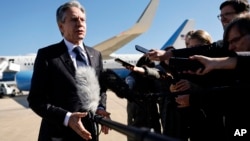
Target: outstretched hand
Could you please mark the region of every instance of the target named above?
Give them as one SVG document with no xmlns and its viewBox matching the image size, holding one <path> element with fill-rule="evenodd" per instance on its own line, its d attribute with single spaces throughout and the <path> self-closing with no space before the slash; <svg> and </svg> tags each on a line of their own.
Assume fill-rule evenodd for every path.
<svg viewBox="0 0 250 141">
<path fill-rule="evenodd" d="M 201 55 L 195 55 L 188 57 L 193 60 L 197 60 L 198 61 L 204 65 L 204 68 L 197 69 L 196 71 L 189 71 L 191 70 L 187 71 L 187 72 L 191 74 L 202 75 L 206 74 L 213 70 L 214 68 L 214 63 L 213 65 L 214 61 L 213 62 L 212 58 Z"/>
<path fill-rule="evenodd" d="M 164 51 L 166 50 L 151 49 L 150 52 L 149 52 L 146 54 L 149 59 L 151 60 L 158 61 L 162 61 L 169 60 L 173 55 L 171 51 L 172 50 Z"/>
<path fill-rule="evenodd" d="M 76 133 L 82 137 L 83 139 L 88 140 L 92 139 L 91 133 L 87 130 L 85 128 L 83 124 L 82 123 L 81 118 L 85 117 L 86 115 L 87 117 L 87 112 L 75 112 L 71 114 L 68 124 L 69 127 L 73 129 Z"/>
</svg>

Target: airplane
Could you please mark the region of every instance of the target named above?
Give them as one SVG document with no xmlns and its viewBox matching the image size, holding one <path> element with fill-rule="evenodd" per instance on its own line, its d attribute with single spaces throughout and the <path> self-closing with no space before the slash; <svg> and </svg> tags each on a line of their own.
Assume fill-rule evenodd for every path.
<svg viewBox="0 0 250 141">
<path fill-rule="evenodd" d="M 20 56 L 13 56 L 5 57 L 5 59 L 15 61 L 12 63 L 16 63 L 21 65 L 21 70 L 23 71 L 20 71 L 15 74 L 15 78 L 17 87 L 20 91 L 29 91 L 31 78 L 32 76 L 34 61 L 36 56 L 35 54 L 30 54 L 32 55 Z M 104 69 L 111 69 L 116 73 L 122 78 L 124 78 L 128 75 L 130 71 L 120 64 L 114 61 L 114 58 L 119 58 L 133 65 L 136 65 L 137 61 L 142 55 L 143 57 L 143 53 L 131 54 L 117 54 L 113 53 L 108 57 L 106 57 L 106 59 L 103 59 L 103 65 Z M 186 19 L 177 29 L 172 35 L 160 49 L 164 50 L 166 47 L 173 46 L 177 48 L 184 48 L 185 46 L 185 34 L 189 31 L 194 29 L 195 22 L 191 19 Z"/>
<path fill-rule="evenodd" d="M 105 66 L 113 66 L 111 65 L 107 65 L 113 60 L 108 60 L 106 59 L 110 59 L 115 56 L 110 54 L 119 49 L 123 46 L 148 30 L 151 24 L 157 9 L 159 2 L 159 0 L 150 0 L 150 1 L 145 9 L 139 18 L 133 26 L 129 29 L 98 44 L 92 47 L 94 48 L 102 53 L 102 55 L 104 62 L 104 68 L 108 68 Z M 29 91 L 30 86 L 30 82 L 32 75 L 33 71 L 33 67 L 36 56 L 35 54 L 30 54 L 32 55 L 18 56 L 0 56 L 0 58 L 4 58 L 7 62 L 9 64 L 9 68 L 14 65 L 18 65 L 20 66 L 19 71 L 15 70 L 15 71 L 8 69 L 5 71 L 2 70 L 6 68 L 6 61 L 1 63 L 2 64 L 1 68 L 0 68 L 2 72 L 0 72 L 1 74 L 2 79 L 0 81 L 6 82 L 11 81 L 15 83 L 17 87 L 20 91 Z M 119 66 L 120 69 L 123 66 Z M 5 67 L 2 66 L 5 65 Z"/>
</svg>

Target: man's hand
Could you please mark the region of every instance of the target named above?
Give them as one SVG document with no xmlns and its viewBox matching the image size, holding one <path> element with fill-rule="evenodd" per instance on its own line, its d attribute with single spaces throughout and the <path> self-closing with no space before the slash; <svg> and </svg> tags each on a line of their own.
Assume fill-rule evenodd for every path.
<svg viewBox="0 0 250 141">
<path fill-rule="evenodd" d="M 76 112 L 72 113 L 69 120 L 68 125 L 70 127 L 79 135 L 83 138 L 83 139 L 88 140 L 92 139 L 91 133 L 85 129 L 85 128 L 81 121 L 81 118 L 85 117 L 87 114 L 87 112 L 82 113 L 80 112 Z"/>
<path fill-rule="evenodd" d="M 96 114 L 108 119 L 112 119 L 110 117 L 110 113 L 105 111 L 106 110 L 98 109 L 97 108 Z M 101 126 L 101 130 L 104 134 L 108 134 L 108 132 L 110 129 L 110 128 L 103 125 Z"/>
</svg>

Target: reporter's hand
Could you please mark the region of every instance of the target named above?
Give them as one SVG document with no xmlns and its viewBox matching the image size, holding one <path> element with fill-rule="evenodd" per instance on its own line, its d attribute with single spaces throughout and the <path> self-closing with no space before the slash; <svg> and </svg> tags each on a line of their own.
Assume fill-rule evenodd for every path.
<svg viewBox="0 0 250 141">
<path fill-rule="evenodd" d="M 180 81 L 176 82 L 176 84 L 171 84 L 170 87 L 170 92 L 178 92 L 185 91 L 189 89 L 190 89 L 191 86 L 189 81 L 185 79 L 181 79 Z"/>
<path fill-rule="evenodd" d="M 182 108 L 190 106 L 189 100 L 190 94 L 185 94 L 187 95 L 180 95 L 175 98 L 175 100 L 178 104 L 178 106 L 176 107 L 181 108 Z"/>
<path fill-rule="evenodd" d="M 185 79 L 181 79 L 180 81 L 176 82 L 176 84 L 171 84 L 170 87 L 170 92 L 180 92 L 185 91 L 191 88 L 191 85 L 189 81 Z M 188 94 L 184 94 L 186 95 L 178 95 L 175 99 L 176 103 L 178 103 L 178 107 L 177 105 L 178 108 L 182 108 L 190 106 L 189 99 L 190 95 Z"/>
<path fill-rule="evenodd" d="M 96 114 L 97 114 L 105 118 L 110 119 L 112 119 L 110 117 L 110 113 L 106 111 L 101 109 L 97 109 Z M 108 134 L 109 132 L 109 130 L 112 130 L 108 127 L 103 125 L 101 125 L 101 130 L 104 134 Z"/>
<path fill-rule="evenodd" d="M 172 51 L 168 51 L 162 50 L 151 49 L 150 52 L 149 52 L 146 54 L 149 58 L 151 60 L 158 61 L 162 61 L 169 60 L 169 58 L 173 56 Z"/>
<path fill-rule="evenodd" d="M 133 71 L 136 66 L 126 66 L 125 68 L 129 70 Z"/>
<path fill-rule="evenodd" d="M 87 112 L 76 112 L 72 113 L 69 119 L 68 126 L 74 130 L 78 135 L 80 135 L 83 139 L 88 140 L 92 139 L 91 133 L 87 130 L 85 128 L 83 124 L 82 123 L 81 118 L 83 118 L 83 117 L 87 116 Z"/>
<path fill-rule="evenodd" d="M 208 73 L 214 69 L 215 69 L 214 66 L 215 68 L 215 63 L 214 65 L 215 61 L 210 57 L 208 57 L 201 55 L 195 55 L 188 57 L 193 60 L 196 60 L 200 62 L 204 65 L 204 66 L 203 70 L 202 68 L 200 68 L 195 71 L 187 70 L 189 71 L 183 72 L 186 73 L 199 75 L 203 75 Z"/>
</svg>

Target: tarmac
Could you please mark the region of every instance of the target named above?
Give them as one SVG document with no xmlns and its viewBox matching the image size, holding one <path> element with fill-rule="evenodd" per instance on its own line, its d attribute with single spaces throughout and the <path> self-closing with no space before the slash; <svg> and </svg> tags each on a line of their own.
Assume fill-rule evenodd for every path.
<svg viewBox="0 0 250 141">
<path fill-rule="evenodd" d="M 37 115 L 28 107 L 27 97 L 28 93 L 14 97 L 6 97 L 0 98 L 0 141 L 37 141 L 41 118 Z M 127 124 L 127 117 L 126 106 L 127 100 L 119 98 L 112 92 L 108 90 L 107 96 L 108 94 L 107 101 L 107 111 L 111 113 L 111 117 L 112 121 L 118 122 L 122 124 Z M 127 141 L 127 137 L 123 134 L 114 130 L 109 130 L 109 134 L 105 134 L 101 133 L 99 139 L 101 141 Z"/>
</svg>

